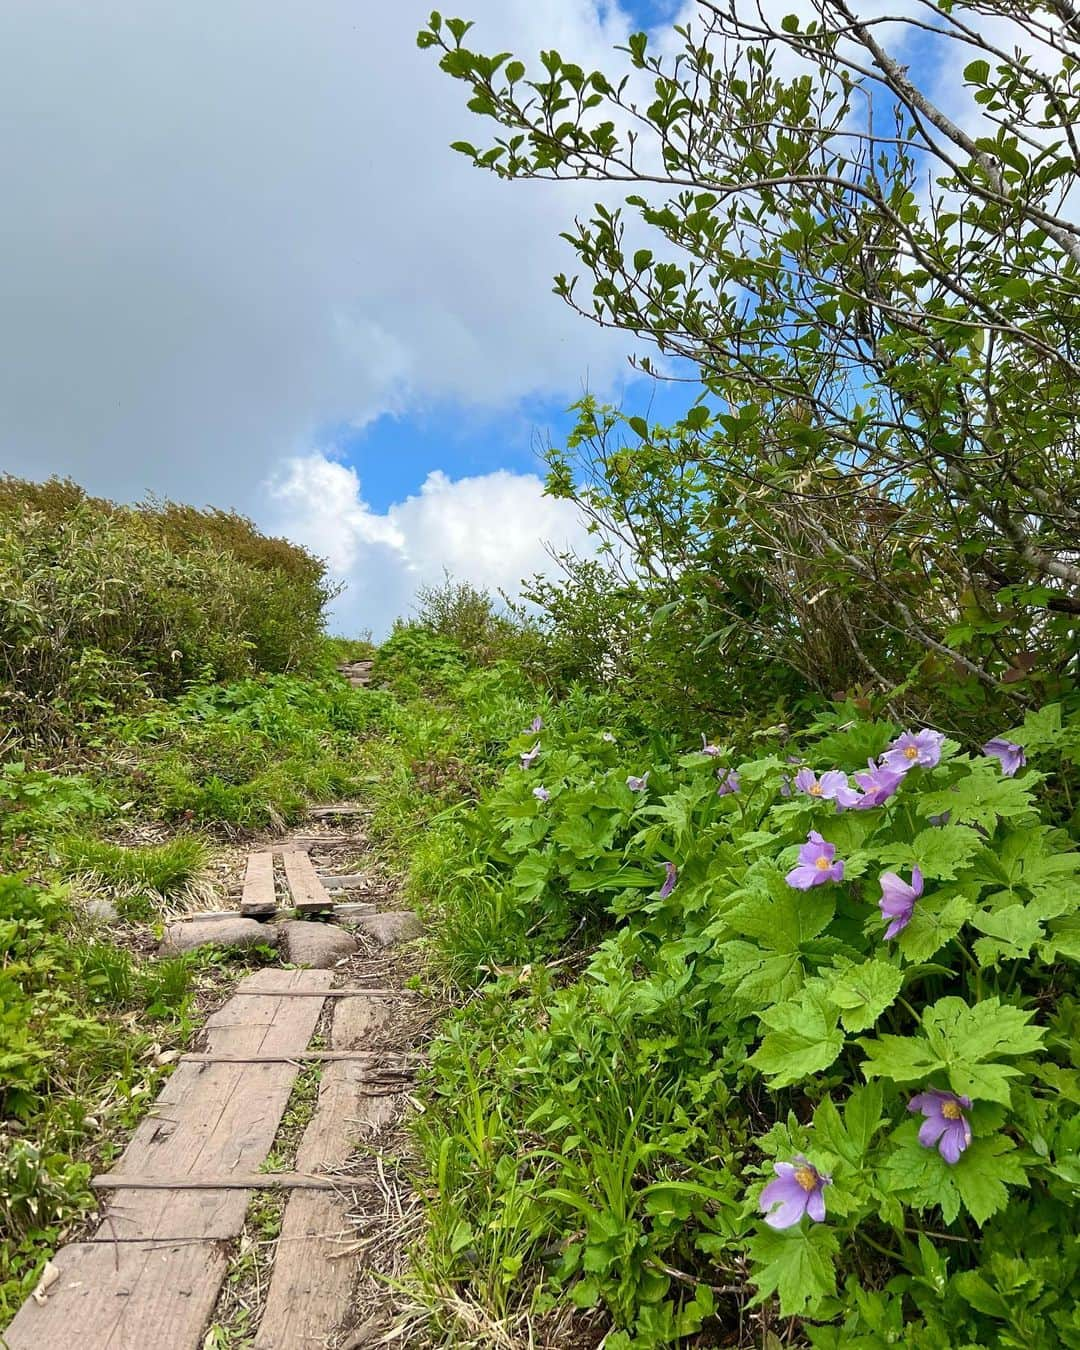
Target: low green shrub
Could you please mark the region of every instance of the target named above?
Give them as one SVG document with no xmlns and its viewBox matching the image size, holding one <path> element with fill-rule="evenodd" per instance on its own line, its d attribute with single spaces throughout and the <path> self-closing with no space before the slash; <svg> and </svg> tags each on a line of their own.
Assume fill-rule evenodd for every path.
<svg viewBox="0 0 1080 1350">
<path fill-rule="evenodd" d="M 315 666 L 321 657 L 323 608 L 330 595 L 321 562 L 286 541 L 267 539 L 241 517 L 165 504 L 126 509 L 89 497 L 71 483 L 31 484 L 8 478 L 0 480 L 0 711 L 23 738 L 60 741 L 103 714 L 153 695 L 170 696 L 198 679 L 228 679 L 259 670 L 282 671 Z"/>
<path fill-rule="evenodd" d="M 433 1305 L 445 1309 L 462 1297 L 498 1319 L 511 1308 L 541 1311 L 561 1300 L 605 1308 L 617 1327 L 608 1346 L 658 1346 L 732 1327 L 754 1306 L 802 1319 L 802 1335 L 816 1346 L 1080 1345 L 1073 1290 L 1080 1263 L 1074 1201 L 1080 1143 L 1079 857 L 1061 824 L 1059 759 L 1079 759 L 1078 724 L 1051 707 L 1029 717 L 994 754 L 881 722 L 858 722 L 847 707 L 821 717 L 807 733 L 749 756 L 716 745 L 675 757 L 619 738 L 600 722 L 569 728 L 556 710 L 545 727 L 510 741 L 504 778 L 475 811 L 453 821 L 458 875 L 438 895 L 449 925 L 435 931 L 445 962 L 474 982 L 496 976 L 436 1044 L 419 1140 L 436 1186 L 429 1241 L 417 1263 Z M 769 1206 L 778 1184 L 789 1204 Z"/>
</svg>

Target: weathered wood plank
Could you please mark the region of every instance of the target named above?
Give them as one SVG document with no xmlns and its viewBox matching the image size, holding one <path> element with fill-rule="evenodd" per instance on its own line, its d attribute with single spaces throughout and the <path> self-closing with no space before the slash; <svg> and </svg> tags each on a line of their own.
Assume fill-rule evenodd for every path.
<svg viewBox="0 0 1080 1350">
<path fill-rule="evenodd" d="M 357 1264 L 356 1258 L 342 1259 L 340 1247 L 347 1234 L 348 1199 L 342 1194 L 299 1192 L 290 1196 L 285 1212 L 278 1249 L 255 1350 L 289 1350 L 293 1347 L 323 1343 L 343 1321 L 349 1309 Z M 346 1167 L 354 1149 L 356 1137 L 370 1135 L 391 1124 L 401 1106 L 399 1093 L 373 1098 L 365 1094 L 365 1078 L 370 1066 L 351 1060 L 339 1059 L 329 1062 L 321 1080 L 318 1106 L 298 1148 L 296 1166 L 309 1172 Z M 337 1051 L 351 1051 L 388 1023 L 389 1011 L 362 999 L 348 999 L 337 1005 L 330 1038 Z"/>
<path fill-rule="evenodd" d="M 300 913 L 322 912 L 332 910 L 335 903 L 319 878 L 309 855 L 300 851 L 286 851 L 283 855 L 286 877 L 296 910 Z"/>
<path fill-rule="evenodd" d="M 255 1063 L 278 1062 L 313 1062 L 343 1060 L 355 1060 L 403 1072 L 402 1062 L 415 1063 L 425 1061 L 425 1056 L 409 1054 L 404 1055 L 384 1050 L 361 1051 L 357 1050 L 329 1050 L 325 1051 L 309 1051 L 295 1056 L 239 1056 L 191 1053 L 181 1056 L 180 1063 Z"/>
<path fill-rule="evenodd" d="M 355 1278 L 357 1260 L 340 1256 L 350 1236 L 346 1221 L 347 1207 L 339 1196 L 324 1192 L 300 1192 L 291 1196 L 286 1208 L 270 1286 L 254 1350 L 295 1350 L 299 1347 L 326 1345 L 348 1310 Z"/>
<path fill-rule="evenodd" d="M 327 804 L 308 807 L 307 813 L 310 817 L 318 819 L 352 816 L 360 816 L 366 814 L 365 808 L 357 804 L 344 803 L 340 804 Z"/>
<path fill-rule="evenodd" d="M 349 889 L 369 885 L 373 879 L 367 874 L 348 874 L 330 875 L 320 874 L 320 880 L 328 890 Z"/>
<path fill-rule="evenodd" d="M 133 1242 L 129 1243 L 79 1243 L 65 1247 L 53 1258 L 61 1276 L 52 1286 L 43 1306 L 28 1299 L 0 1341 L 9 1350 L 130 1350 L 194 1350 L 200 1344 L 226 1273 L 227 1256 L 223 1245 L 209 1242 L 191 1242 L 173 1245 Z"/>
<path fill-rule="evenodd" d="M 322 1175 L 305 1171 L 276 1172 L 233 1172 L 184 1177 L 142 1175 L 120 1176 L 110 1173 L 93 1176 L 91 1186 L 98 1190 L 140 1190 L 185 1193 L 191 1191 L 224 1190 L 300 1189 L 305 1190 L 343 1190 L 369 1187 L 377 1184 L 374 1178 L 354 1175 Z"/>
<path fill-rule="evenodd" d="M 247 859 L 246 871 L 240 907 L 241 915 L 245 917 L 257 917 L 275 914 L 277 907 L 275 888 L 273 853 L 269 851 L 251 852 Z"/>
<path fill-rule="evenodd" d="M 116 1176 L 132 1175 L 190 1177 L 236 1172 L 255 1172 L 269 1153 L 299 1066 L 296 1057 L 306 1052 L 332 972 L 265 970 L 246 977 L 230 1001 L 207 1021 L 207 1054 L 280 1057 L 280 1062 L 257 1064 L 179 1063 L 148 1116 L 138 1127 L 114 1171 Z M 235 1236 L 241 1231 L 247 1202 L 242 1191 L 220 1189 L 179 1197 L 148 1190 L 127 1192 L 111 1205 L 99 1234 L 148 1237 L 178 1232 L 209 1237 Z"/>
</svg>

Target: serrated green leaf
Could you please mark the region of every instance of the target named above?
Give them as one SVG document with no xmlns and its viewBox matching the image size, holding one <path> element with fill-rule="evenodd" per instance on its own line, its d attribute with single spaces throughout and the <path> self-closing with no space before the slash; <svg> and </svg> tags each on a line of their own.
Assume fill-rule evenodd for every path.
<svg viewBox="0 0 1080 1350">
<path fill-rule="evenodd" d="M 1026 1175 L 1013 1141 L 1005 1135 L 998 1134 L 973 1140 L 952 1169 L 953 1176 L 964 1206 L 980 1226 L 990 1217 L 1005 1207 L 1009 1198 L 1006 1186 L 1023 1186 L 1027 1184 Z"/>
<path fill-rule="evenodd" d="M 1036 814 L 1030 790 L 1042 780 L 1043 776 L 1029 771 L 1022 780 L 1001 776 L 996 759 L 992 764 L 984 760 L 976 760 L 969 773 L 948 789 L 920 794 L 916 801 L 916 809 L 923 818 L 949 812 L 952 825 L 978 825 L 992 832 L 1000 819 L 1023 819 Z"/>
<path fill-rule="evenodd" d="M 765 1009 L 760 1015 L 762 1023 L 770 1028 L 758 1049 L 748 1062 L 770 1079 L 770 1087 L 777 1088 L 790 1085 L 823 1070 L 833 1063 L 843 1047 L 844 1036 L 837 1026 L 838 1012 L 827 1000 L 823 981 L 817 980 L 804 988 L 797 998 Z"/>
<path fill-rule="evenodd" d="M 927 880 L 954 880 L 983 847 L 982 837 L 974 830 L 966 826 L 951 824 L 943 827 L 931 827 L 920 832 L 910 844 L 898 844 L 882 850 L 879 855 L 886 865 L 910 867 L 917 864 Z"/>
<path fill-rule="evenodd" d="M 1043 937 L 1042 919 L 1033 906 L 1012 905 L 993 911 L 978 911 L 970 918 L 971 925 L 988 936 L 973 942 L 975 954 L 981 966 L 995 966 L 1001 959 L 1014 960 L 1027 957 L 1033 945 Z"/>
<path fill-rule="evenodd" d="M 918 899 L 909 923 L 896 940 L 902 953 L 907 960 L 916 964 L 926 961 L 957 935 L 974 909 L 974 903 L 963 894 L 950 897 L 943 893 Z"/>
<path fill-rule="evenodd" d="M 873 1026 L 879 1016 L 892 1004 L 902 987 L 903 975 L 899 969 L 883 959 L 875 958 L 846 971 L 829 986 L 828 995 L 829 1001 L 842 1009 L 841 1020 L 845 1029 L 852 1032 L 865 1030 Z"/>
<path fill-rule="evenodd" d="M 749 1241 L 749 1249 L 754 1265 L 752 1277 L 758 1289 L 750 1304 L 757 1305 L 775 1293 L 779 1297 L 781 1314 L 785 1316 L 812 1315 L 823 1300 L 836 1293 L 835 1260 L 840 1250 L 837 1238 L 826 1223 L 801 1227 L 779 1231 L 766 1228 Z"/>
</svg>

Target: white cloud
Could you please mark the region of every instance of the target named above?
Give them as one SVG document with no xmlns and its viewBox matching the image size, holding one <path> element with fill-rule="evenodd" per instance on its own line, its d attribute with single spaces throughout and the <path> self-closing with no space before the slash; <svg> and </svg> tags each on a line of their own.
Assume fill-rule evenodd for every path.
<svg viewBox="0 0 1080 1350">
<path fill-rule="evenodd" d="M 551 276 L 574 265 L 559 232 L 595 198 L 592 185 L 504 185 L 447 148 L 453 138 L 484 138 L 484 127 L 464 106 L 464 88 L 438 70 L 436 54 L 414 45 L 431 0 L 311 0 L 199 0 L 169 5 L 138 0 L 18 0 L 0 7 L 0 298 L 0 469 L 33 474 L 71 473 L 94 490 L 132 499 L 147 490 L 249 509 L 270 467 L 317 444 L 319 429 L 447 399 L 503 411 L 527 394 L 572 399 L 584 376 L 599 390 L 624 369 L 625 340 L 580 321 L 551 292 Z M 513 49 L 531 57 L 553 45 L 587 63 L 606 65 L 629 23 L 608 0 L 469 0 L 481 50 Z"/>
<path fill-rule="evenodd" d="M 318 453 L 292 458 L 267 487 L 273 527 L 327 559 L 334 578 L 346 582 L 347 589 L 334 606 L 332 628 L 351 634 L 369 628 L 382 637 L 395 617 L 407 613 L 418 586 L 441 582 L 445 573 L 488 589 L 516 595 L 521 580 L 553 569 L 548 544 L 559 551 L 593 552 L 595 544 L 576 508 L 569 502 L 543 497 L 543 482 L 535 475 L 500 471 L 453 481 L 442 470 L 431 471 L 418 492 L 378 514 L 364 501 L 359 477 L 354 469 Z"/>
</svg>

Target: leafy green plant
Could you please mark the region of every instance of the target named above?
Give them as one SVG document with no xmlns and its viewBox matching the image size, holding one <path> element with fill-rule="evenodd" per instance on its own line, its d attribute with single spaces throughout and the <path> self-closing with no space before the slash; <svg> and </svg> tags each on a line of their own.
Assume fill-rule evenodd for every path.
<svg viewBox="0 0 1080 1350">
<path fill-rule="evenodd" d="M 450 913 L 449 944 L 474 955 L 473 979 L 497 981 L 458 1018 L 432 1065 L 431 1106 L 420 1133 L 437 1184 L 431 1258 L 447 1285 L 462 1281 L 493 1315 L 559 1287 L 580 1306 L 605 1305 L 631 1345 L 668 1345 L 727 1315 L 717 1295 L 840 1326 L 848 1338 L 904 1327 L 914 1344 L 936 1345 L 958 1323 L 969 1345 L 1073 1343 L 1069 1272 L 1027 1267 L 1033 1224 L 1060 1246 L 1076 1242 L 1070 1201 L 1080 1129 L 1076 995 L 1079 855 L 1040 798 L 1047 776 L 1033 764 L 1050 744 L 1071 743 L 1076 723 L 1040 712 L 1002 738 L 1012 750 L 968 753 L 936 732 L 900 737 L 896 725 L 857 722 L 841 707 L 775 752 L 748 758 L 716 745 L 668 759 L 630 741 L 629 758 L 603 727 L 567 725 L 557 709 L 506 746 L 507 771 L 474 813 L 453 820 L 460 875 L 438 898 Z M 770 1227 L 758 1214 L 763 1182 L 785 1182 L 800 1166 L 824 1199 L 820 1220 Z M 601 939 L 579 978 L 552 983 L 564 942 L 592 934 Z M 505 897 L 482 942 L 462 938 L 466 924 L 483 924 L 479 894 Z M 1024 1295 L 1014 1303 L 987 1294 L 1005 1270 Z M 503 1239 L 515 1243 L 514 1280 L 495 1276 Z M 528 918 L 500 949 L 502 921 L 515 911 Z M 833 1325 L 809 1330 L 816 1343 L 832 1346 Z M 950 1157 L 934 1145 L 966 1140 Z"/>
</svg>

